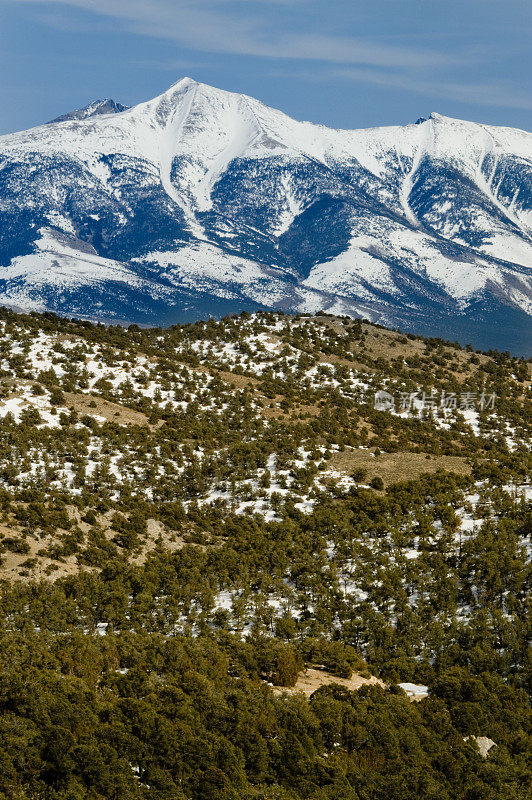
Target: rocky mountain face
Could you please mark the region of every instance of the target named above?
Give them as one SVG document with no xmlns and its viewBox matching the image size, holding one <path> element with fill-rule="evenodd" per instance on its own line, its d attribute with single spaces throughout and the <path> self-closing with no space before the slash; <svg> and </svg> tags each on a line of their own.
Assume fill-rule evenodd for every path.
<svg viewBox="0 0 532 800">
<path fill-rule="evenodd" d="M 97 100 L 80 109 L 69 112 L 58 117 L 52 120 L 48 124 L 73 120 L 79 120 L 100 115 L 114 113 L 120 113 L 128 109 L 128 107 L 118 102 L 111 99 Z"/>
<path fill-rule="evenodd" d="M 532 305 L 532 135 L 523 131 L 464 122 L 434 114 L 411 125 L 360 130 L 336 130 L 293 119 L 246 96 L 225 92 L 185 78 L 158 97 L 129 109 L 107 100 L 44 126 L 0 138 L 0 303 L 24 310 L 46 310 L 107 321 L 164 324 L 245 309 L 268 308 L 296 312 L 323 311 L 360 317 L 409 330 L 529 354 Z"/>
</svg>

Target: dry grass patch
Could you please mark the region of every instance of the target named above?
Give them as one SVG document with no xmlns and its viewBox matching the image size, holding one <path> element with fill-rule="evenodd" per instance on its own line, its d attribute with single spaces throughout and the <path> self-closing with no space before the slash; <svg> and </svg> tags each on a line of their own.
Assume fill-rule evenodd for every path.
<svg viewBox="0 0 532 800">
<path fill-rule="evenodd" d="M 249 386 L 255 386 L 259 384 L 259 380 L 253 376 L 235 373 L 230 371 L 218 369 L 217 368 L 203 365 L 196 367 L 188 367 L 193 372 L 210 375 L 212 377 L 217 377 L 226 383 L 237 388 L 245 388 Z"/>
<path fill-rule="evenodd" d="M 251 376 L 238 374 L 226 371 L 216 371 L 221 380 L 237 388 L 245 388 L 249 386 L 256 386 L 259 382 L 257 379 Z"/>
<path fill-rule="evenodd" d="M 151 518 L 147 520 L 147 530 L 146 539 L 143 541 L 141 551 L 131 559 L 131 562 L 137 565 L 141 565 L 145 563 L 149 553 L 154 551 L 159 541 L 161 541 L 166 552 L 175 552 L 183 548 L 185 542 L 183 538 L 175 532 L 168 529 L 162 522 Z"/>
<path fill-rule="evenodd" d="M 287 692 L 291 694 L 301 692 L 308 698 L 318 689 L 322 686 L 333 684 L 337 684 L 349 690 L 353 691 L 357 690 L 364 685 L 378 685 L 384 687 L 387 685 L 382 681 L 374 676 L 367 678 L 357 673 L 353 673 L 349 679 L 338 677 L 324 670 L 312 668 L 307 668 L 304 672 L 300 673 L 295 686 L 290 688 L 278 687 L 273 687 L 273 691 L 278 694 Z"/>
<path fill-rule="evenodd" d="M 381 357 L 387 360 L 400 358 L 406 359 L 417 355 L 421 357 L 431 358 L 431 354 L 426 352 L 426 342 L 422 339 L 409 339 L 405 334 L 374 328 L 368 325 L 362 325 L 365 336 L 365 343 L 361 350 L 366 352 L 373 358 Z M 476 372 L 479 366 L 490 361 L 489 357 L 481 354 L 473 353 L 464 349 L 458 350 L 449 345 L 444 345 L 444 353 L 448 363 L 441 368 L 452 375 L 461 383 L 471 379 L 471 371 Z M 473 355 L 479 360 L 477 365 L 468 363 Z M 452 362 L 457 362 L 459 369 L 465 368 L 465 372 L 458 371 Z M 355 353 L 359 345 L 354 345 Z"/>
<path fill-rule="evenodd" d="M 107 421 L 111 421 L 126 425 L 136 425 L 143 426 L 149 424 L 148 419 L 143 413 L 111 401 L 106 400 L 96 395 L 65 392 L 65 403 L 66 407 L 74 409 L 78 414 L 85 415 L 98 415 L 105 418 Z"/>
<path fill-rule="evenodd" d="M 368 480 L 377 476 L 382 478 L 385 485 L 400 481 L 417 479 L 423 473 L 432 473 L 439 469 L 460 474 L 471 474 L 471 469 L 465 458 L 454 456 L 435 456 L 423 453 L 400 452 L 394 453 L 381 453 L 376 456 L 371 450 L 353 449 L 347 449 L 342 452 L 334 453 L 328 463 L 328 467 L 350 475 L 355 469 L 364 469 Z"/>
<path fill-rule="evenodd" d="M 338 356 L 334 354 L 320 354 L 318 358 L 318 364 L 326 364 L 343 366 L 349 369 L 368 374 L 376 371 L 374 367 L 365 364 L 356 360 L 356 350 L 352 350 L 355 359 L 349 359 Z"/>
<path fill-rule="evenodd" d="M 24 539 L 30 550 L 26 553 L 15 553 L 8 549 L 0 554 L 0 580 L 55 580 L 61 577 L 77 574 L 81 571 L 98 572 L 100 568 L 80 563 L 78 559 L 86 549 L 86 544 L 81 546 L 77 553 L 55 559 L 43 555 L 40 551 L 52 545 L 60 545 L 69 532 L 58 528 L 53 534 L 35 535 L 24 535 L 22 528 L 16 525 L 10 526 L 0 525 L 0 544 L 4 538 Z M 174 552 L 181 549 L 186 541 L 176 532 L 168 529 L 159 521 L 148 518 L 146 537 L 141 539 L 139 549 L 135 554 L 130 556 L 130 562 L 137 565 L 144 564 L 149 554 L 154 551 L 160 540 L 166 552 Z M 96 515 L 96 526 L 108 541 L 112 541 L 116 533 L 110 524 L 115 511 L 110 511 L 105 514 Z M 85 536 L 89 533 L 93 526 L 81 520 L 77 509 L 69 506 L 69 514 Z"/>
<path fill-rule="evenodd" d="M 30 550 L 26 553 L 15 553 L 8 549 L 0 554 L 0 580 L 18 580 L 22 579 L 47 580 L 54 580 L 60 577 L 76 574 L 80 570 L 75 555 L 64 558 L 60 561 L 40 555 L 39 551 L 50 544 L 60 540 L 60 535 L 47 535 L 37 538 L 33 536 L 24 536 L 22 528 L 16 525 L 10 526 L 0 525 L 0 545 L 4 538 L 24 539 Z"/>
</svg>

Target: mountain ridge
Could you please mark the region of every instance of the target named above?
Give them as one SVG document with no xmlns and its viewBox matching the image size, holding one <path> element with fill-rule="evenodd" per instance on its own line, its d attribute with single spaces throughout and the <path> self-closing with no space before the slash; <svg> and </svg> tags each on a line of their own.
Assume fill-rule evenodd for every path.
<svg viewBox="0 0 532 800">
<path fill-rule="evenodd" d="M 451 119 L 434 112 L 423 123 L 356 130 L 336 130 L 294 119 L 251 98 L 183 78 L 157 97 L 123 111 L 63 121 L 0 137 L 0 205 L 9 222 L 0 238 L 0 302 L 19 307 L 101 319 L 158 324 L 240 309 L 269 308 L 298 312 L 322 309 L 427 333 L 454 332 L 463 341 L 469 326 L 477 325 L 474 341 L 492 346 L 494 320 L 506 317 L 509 330 L 499 343 L 527 350 L 526 324 L 532 311 L 532 136 L 526 132 Z M 28 169 L 35 183 L 28 186 Z"/>
<path fill-rule="evenodd" d="M 120 113 L 130 108 L 110 98 L 101 100 L 95 100 L 83 107 L 63 114 L 51 120 L 48 124 L 52 124 L 65 121 L 84 119 L 91 117 L 105 114 Z"/>
</svg>

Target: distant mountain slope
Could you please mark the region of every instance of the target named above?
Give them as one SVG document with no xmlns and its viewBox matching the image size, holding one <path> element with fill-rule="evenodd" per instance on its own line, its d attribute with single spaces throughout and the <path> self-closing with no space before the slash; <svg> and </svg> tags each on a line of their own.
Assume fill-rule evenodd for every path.
<svg viewBox="0 0 532 800">
<path fill-rule="evenodd" d="M 246 96 L 225 92 L 184 78 L 160 96 L 118 114 L 84 109 L 75 118 L 0 138 L 0 302 L 18 307 L 105 319 L 159 324 L 242 309 L 271 308 L 294 311 L 326 310 L 488 346 L 528 352 L 532 295 L 532 135 L 523 131 L 469 123 L 432 114 L 429 119 L 408 126 L 346 131 L 297 121 Z"/>
<path fill-rule="evenodd" d="M 128 109 L 128 107 L 118 102 L 111 99 L 106 99 L 102 100 L 96 100 L 80 109 L 69 112 L 58 117 L 52 120 L 47 124 L 72 120 L 79 120 L 100 115 L 114 113 L 120 113 Z"/>
</svg>

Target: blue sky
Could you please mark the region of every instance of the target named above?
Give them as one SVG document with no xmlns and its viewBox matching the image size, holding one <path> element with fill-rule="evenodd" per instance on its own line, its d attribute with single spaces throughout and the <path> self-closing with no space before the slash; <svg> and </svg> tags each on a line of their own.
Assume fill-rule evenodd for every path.
<svg viewBox="0 0 532 800">
<path fill-rule="evenodd" d="M 348 128 L 407 123 L 434 111 L 451 116 L 532 130 L 532 47 L 532 0 L 327 0 L 60 0 L 0 0 L 0 133 L 29 127 L 102 97 L 111 97 L 130 105 L 158 94 L 184 75 L 229 90 L 245 92 L 300 119 Z"/>
</svg>

